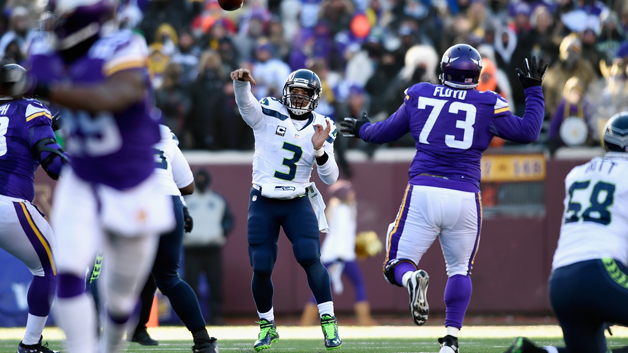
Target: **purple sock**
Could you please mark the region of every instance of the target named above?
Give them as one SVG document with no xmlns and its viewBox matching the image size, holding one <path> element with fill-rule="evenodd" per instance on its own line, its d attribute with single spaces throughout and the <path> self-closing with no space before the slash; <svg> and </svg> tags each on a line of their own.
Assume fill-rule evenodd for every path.
<svg viewBox="0 0 628 353">
<path fill-rule="evenodd" d="M 408 262 L 401 262 L 394 267 L 394 277 L 396 282 L 399 286 L 403 286 L 403 280 L 402 282 L 403 275 L 407 272 L 412 272 L 416 271 L 416 267 L 412 264 Z"/>
<path fill-rule="evenodd" d="M 51 304 L 54 294 L 56 290 L 57 278 L 51 274 L 47 274 L 44 276 L 34 276 L 34 277 L 28 291 L 27 297 L 29 312 L 32 315 L 43 317 L 48 316 L 50 312 Z"/>
<path fill-rule="evenodd" d="M 84 279 L 80 277 L 70 274 L 58 274 L 58 283 L 57 298 L 72 298 L 80 295 L 84 293 L 85 291 L 86 284 Z"/>
<path fill-rule="evenodd" d="M 458 275 L 454 275 L 448 279 L 445 290 L 444 299 L 446 306 L 446 313 L 445 326 L 455 327 L 459 329 L 462 327 L 462 323 L 471 298 L 472 286 L 470 276 Z"/>
</svg>

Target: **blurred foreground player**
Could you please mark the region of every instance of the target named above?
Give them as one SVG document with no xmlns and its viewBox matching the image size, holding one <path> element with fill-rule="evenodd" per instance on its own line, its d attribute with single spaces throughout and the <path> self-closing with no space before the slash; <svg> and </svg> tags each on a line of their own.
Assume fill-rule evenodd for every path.
<svg viewBox="0 0 628 353">
<path fill-rule="evenodd" d="M 547 66 L 537 65 L 534 57 L 529 65 L 526 59 L 525 73 L 518 69 L 518 75 L 526 95 L 526 109 L 522 119 L 509 112 L 508 104 L 501 96 L 491 91 L 481 92 L 476 90 L 482 66 L 482 58 L 475 48 L 465 44 L 451 46 L 444 54 L 441 61 L 441 85 L 419 83 L 407 89 L 403 105 L 387 120 L 372 125 L 365 112 L 361 120 L 345 118 L 341 130 L 347 136 L 355 136 L 372 143 L 384 143 L 397 140 L 409 132 L 415 137 L 417 152 L 409 169 L 409 181 L 396 220 L 388 228 L 386 257 L 383 270 L 388 283 L 408 288 L 411 313 L 415 324 L 422 325 L 427 320 L 429 309 L 426 296 L 429 276 L 426 272 L 417 268 L 419 261 L 438 236 L 446 263 L 448 278 L 444 298 L 446 306 L 446 336 L 439 339 L 442 353 L 458 352 L 458 335 L 471 297 L 472 287 L 470 275 L 474 259 L 479 245 L 482 215 L 480 191 L 480 160 L 494 136 L 521 143 L 529 143 L 537 140 L 542 125 L 544 106 L 541 84 Z"/>
<path fill-rule="evenodd" d="M 48 353 L 53 352 L 41 344 L 43 330 L 49 313 L 56 288 L 57 270 L 55 262 L 56 250 L 56 240 L 51 228 L 36 207 L 31 203 L 34 197 L 34 173 L 40 164 L 51 178 L 57 180 L 63 165 L 69 162 L 68 156 L 57 143 L 52 127 L 52 117 L 46 106 L 34 99 L 13 99 L 0 99 L 0 215 L 0 247 L 21 260 L 29 269 L 34 276 L 28 291 L 27 299 L 29 311 L 25 335 L 17 350 L 18 353 Z M 19 65 L 9 64 L 2 67 L 0 73 L 1 86 L 7 87 L 15 83 L 14 78 L 24 76 L 26 70 Z"/>
<path fill-rule="evenodd" d="M 176 226 L 172 231 L 161 236 L 152 270 L 141 294 L 141 309 L 139 321 L 131 337 L 133 342 L 137 342 L 143 345 L 157 345 L 158 343 L 149 336 L 146 329 L 146 324 L 149 318 L 153 300 L 157 288 L 168 298 L 175 312 L 193 336 L 194 344 L 192 349 L 194 353 L 217 353 L 216 338 L 209 337 L 196 295 L 192 288 L 179 277 L 178 271 L 184 230 L 190 232 L 193 223 L 181 199 L 181 195 L 191 195 L 194 191 L 194 178 L 190 167 L 178 146 L 178 139 L 166 125 L 160 125 L 161 139 L 154 147 L 156 165 L 155 173 L 158 179 L 159 192 L 170 196 L 173 201 Z"/>
<path fill-rule="evenodd" d="M 628 153 L 628 112 L 623 112 L 611 117 L 604 129 L 603 143 L 606 153 L 603 157 L 597 157 L 585 164 L 574 168 L 565 179 L 565 211 L 558 246 L 554 255 L 549 285 L 550 302 L 562 329 L 566 347 L 536 347 L 529 339 L 518 337 L 506 353 L 609 353 L 604 333 L 607 323 L 628 326 L 628 251 Z M 611 350 L 615 353 L 628 353 L 628 347 Z"/>
<path fill-rule="evenodd" d="M 153 146 L 160 139 L 158 123 L 150 114 L 149 85 L 146 66 L 147 50 L 144 39 L 128 31 L 112 31 L 105 36 L 106 22 L 113 17 L 114 3 L 104 0 L 58 0 L 50 3 L 57 19 L 54 44 L 41 41 L 33 45 L 28 65 L 30 72 L 8 90 L 11 96 L 20 96 L 25 92 L 39 96 L 63 107 L 63 128 L 68 152 L 72 157 L 72 167 L 64 170 L 55 194 L 53 220 L 55 232 L 59 234 L 57 263 L 59 275 L 57 310 L 57 321 L 65 333 L 67 351 L 71 353 L 97 353 L 96 320 L 91 297 L 85 293 L 85 270 L 90 267 L 98 249 L 102 247 L 106 260 L 103 266 L 101 296 L 106 305 L 102 316 L 104 321 L 100 352 L 116 353 L 122 350 L 122 336 L 154 260 L 159 235 L 175 227 L 171 199 L 158 191 L 158 182 L 154 174 L 154 157 Z"/>
<path fill-rule="evenodd" d="M 320 245 L 319 230 L 327 232 L 328 228 L 324 213 L 325 206 L 322 197 L 309 178 L 315 163 L 321 180 L 328 186 L 336 182 L 339 172 L 333 153 L 333 144 L 336 134 L 334 123 L 329 119 L 314 112 L 320 98 L 321 84 L 317 75 L 309 70 L 297 70 L 288 77 L 284 86 L 282 100 L 267 96 L 258 102 L 251 92 L 251 83 L 256 84 L 248 69 L 239 69 L 231 73 L 234 85 L 236 102 L 243 119 L 253 129 L 255 138 L 255 152 L 253 166 L 253 186 L 250 193 L 247 229 L 249 258 L 253 269 L 252 290 L 260 321 L 260 334 L 254 345 L 256 351 L 268 348 L 279 338 L 274 321 L 272 272 L 277 256 L 277 242 L 281 226 L 292 244 L 295 257 L 306 273 L 309 285 L 318 305 L 326 349 L 335 349 L 341 346 L 333 305 L 329 276 L 320 259 Z"/>
</svg>

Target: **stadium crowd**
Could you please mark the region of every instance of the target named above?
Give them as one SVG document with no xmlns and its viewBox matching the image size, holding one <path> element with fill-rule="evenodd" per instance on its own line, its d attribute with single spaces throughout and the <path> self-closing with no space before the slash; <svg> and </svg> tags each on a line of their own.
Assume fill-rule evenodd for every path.
<svg viewBox="0 0 628 353">
<path fill-rule="evenodd" d="M 315 71 L 322 79 L 323 93 L 317 112 L 338 120 L 345 116 L 359 117 L 365 109 L 375 121 L 386 119 L 401 104 L 404 90 L 419 81 L 438 82 L 440 55 L 451 44 L 466 43 L 476 46 L 484 58 L 480 90 L 494 90 L 505 97 L 517 115 L 522 115 L 525 104 L 523 90 L 517 83 L 515 68 L 531 55 L 541 57 L 551 65 L 543 84 L 546 106 L 544 130 L 538 143 L 547 145 L 553 152 L 558 146 L 599 145 L 601 127 L 609 117 L 628 108 L 628 2 L 617 0 L 312 0 L 247 0 L 240 10 L 225 12 L 215 0 L 120 0 L 117 16 L 120 25 L 144 35 L 150 51 L 149 66 L 157 105 L 163 112 L 169 126 L 180 138 L 182 148 L 212 150 L 249 150 L 253 148 L 253 134 L 239 116 L 229 72 L 240 67 L 250 68 L 257 81 L 253 92 L 256 97 L 281 96 L 285 79 L 291 71 L 304 67 Z M 46 0 L 0 0 L 3 11 L 0 17 L 0 54 L 5 62 L 21 62 L 28 54 L 29 46 L 52 29 L 52 15 L 45 12 Z M 358 142 L 339 139 L 339 149 L 366 146 Z M 414 146 L 414 140 L 408 135 L 393 146 Z M 504 143 L 496 138 L 492 145 L 499 146 Z"/>
</svg>

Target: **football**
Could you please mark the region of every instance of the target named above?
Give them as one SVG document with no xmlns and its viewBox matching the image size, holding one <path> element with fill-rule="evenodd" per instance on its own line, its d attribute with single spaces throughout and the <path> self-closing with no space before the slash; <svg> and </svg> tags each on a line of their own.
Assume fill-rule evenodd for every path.
<svg viewBox="0 0 628 353">
<path fill-rule="evenodd" d="M 221 8 L 227 11 L 233 11 L 239 9 L 243 4 L 243 0 L 218 0 L 218 2 Z"/>
</svg>

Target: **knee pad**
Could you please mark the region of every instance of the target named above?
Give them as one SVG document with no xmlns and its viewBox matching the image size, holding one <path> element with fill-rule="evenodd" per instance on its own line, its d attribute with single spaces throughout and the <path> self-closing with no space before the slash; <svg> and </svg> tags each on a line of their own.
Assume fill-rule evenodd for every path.
<svg viewBox="0 0 628 353">
<path fill-rule="evenodd" d="M 418 270 L 417 266 L 412 260 L 406 259 L 392 259 L 385 263 L 383 268 L 383 272 L 384 276 L 388 283 L 402 287 L 404 286 L 400 283 L 397 283 L 395 279 L 394 273 L 394 269 L 398 264 L 403 263 L 409 263 L 413 265 L 416 271 Z"/>
<path fill-rule="evenodd" d="M 253 272 L 257 275 L 262 276 L 270 276 L 272 273 L 276 256 L 276 251 L 274 254 L 270 249 L 266 249 L 262 247 L 252 246 L 249 249 L 249 251 L 251 264 L 253 268 Z"/>
<path fill-rule="evenodd" d="M 320 241 L 317 239 L 301 239 L 293 244 L 293 251 L 296 259 L 299 264 L 304 267 L 313 265 L 320 261 Z"/>
</svg>

